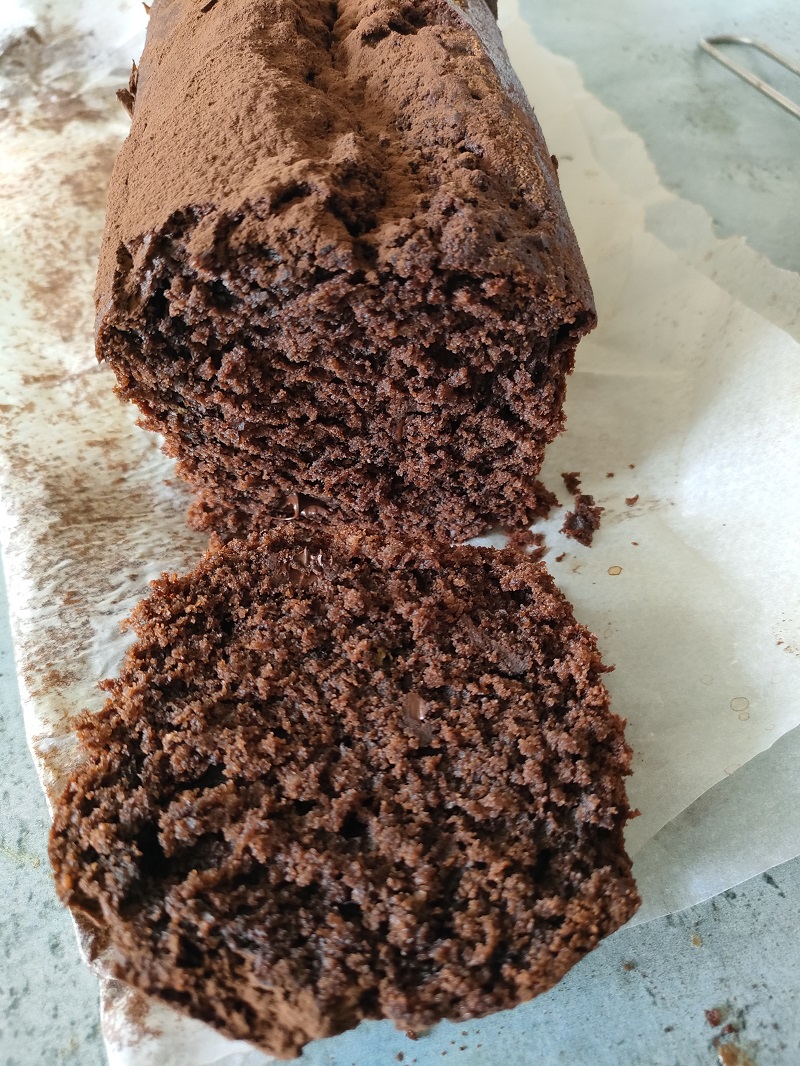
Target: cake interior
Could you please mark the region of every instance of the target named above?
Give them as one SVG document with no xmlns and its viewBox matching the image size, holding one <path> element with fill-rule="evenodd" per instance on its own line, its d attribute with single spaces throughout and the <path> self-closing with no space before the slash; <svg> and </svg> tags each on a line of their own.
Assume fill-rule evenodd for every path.
<svg viewBox="0 0 800 1066">
<path fill-rule="evenodd" d="M 366 1017 L 388 1017 L 404 1028 L 420 1029 L 442 1018 L 467 1019 L 514 1005 L 546 989 L 635 910 L 637 899 L 621 834 L 628 812 L 623 783 L 631 762 L 620 719 L 610 711 L 596 646 L 541 567 L 513 553 L 396 540 L 352 531 L 336 535 L 289 525 L 269 536 L 227 545 L 187 577 L 164 578 L 132 616 L 137 640 L 103 711 L 82 726 L 87 757 L 57 811 L 51 850 L 61 898 L 108 930 L 119 960 L 119 976 L 236 1036 L 288 1057 L 310 1039 L 342 1031 Z"/>
</svg>

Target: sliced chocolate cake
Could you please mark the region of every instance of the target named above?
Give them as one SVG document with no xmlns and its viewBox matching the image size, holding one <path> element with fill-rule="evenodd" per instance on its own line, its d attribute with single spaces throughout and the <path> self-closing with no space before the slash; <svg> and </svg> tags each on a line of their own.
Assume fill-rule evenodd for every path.
<svg viewBox="0 0 800 1066">
<path fill-rule="evenodd" d="M 442 546 L 426 539 L 394 538 L 357 528 L 305 529 L 293 523 L 213 551 L 189 575 L 163 577 L 132 615 L 137 639 L 102 711 L 81 724 L 84 759 L 56 810 L 50 851 L 61 899 L 104 929 L 115 950 L 116 976 L 235 1036 L 283 1057 L 295 1056 L 307 1041 L 343 1031 L 365 1018 L 387 1018 L 415 1030 L 443 1018 L 463 1020 L 515 1005 L 545 990 L 635 911 L 638 899 L 622 839 L 629 812 L 623 783 L 631 762 L 621 719 L 610 711 L 595 640 L 577 621 L 542 566 L 512 551 Z"/>
<path fill-rule="evenodd" d="M 120 396 L 139 405 L 144 426 L 159 432 L 197 494 L 192 521 L 226 536 L 256 528 L 287 512 L 287 496 L 298 494 L 317 500 L 341 517 L 431 531 L 444 539 L 464 539 L 493 523 L 524 529 L 540 504 L 536 480 L 545 445 L 563 428 L 562 405 L 577 342 L 596 323 L 591 290 L 541 130 L 510 66 L 486 0 L 154 0 L 144 55 L 125 98 L 133 123 L 112 175 L 96 296 L 98 357 L 115 371 Z"/>
</svg>

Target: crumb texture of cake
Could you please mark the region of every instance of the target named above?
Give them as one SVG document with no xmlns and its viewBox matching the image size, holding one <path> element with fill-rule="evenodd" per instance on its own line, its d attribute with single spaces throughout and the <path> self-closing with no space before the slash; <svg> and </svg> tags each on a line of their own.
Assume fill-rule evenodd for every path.
<svg viewBox="0 0 800 1066">
<path fill-rule="evenodd" d="M 513 1006 L 544 991 L 636 910 L 638 899 L 623 841 L 630 756 L 621 719 L 610 711 L 597 647 L 542 566 L 512 551 L 442 546 L 426 539 L 393 538 L 347 526 L 326 530 L 291 523 L 211 551 L 188 576 L 164 576 L 131 616 L 137 638 L 101 712 L 81 722 L 84 759 L 56 808 L 50 848 L 59 895 L 72 909 L 104 928 L 114 949 L 116 976 L 235 1037 L 250 1041 L 280 1057 L 295 1057 L 307 1041 L 344 1031 L 366 1018 L 387 1018 L 416 1031 L 443 1018 L 464 1020 Z"/>
<path fill-rule="evenodd" d="M 286 495 L 300 493 L 335 502 L 341 516 L 463 540 L 493 523 L 523 529 L 538 509 L 536 478 L 546 444 L 562 429 L 565 383 L 578 341 L 596 322 L 591 290 L 540 127 L 510 66 L 496 24 L 484 0 L 232 0 L 205 6 L 195 0 L 154 0 L 143 57 L 128 101 L 133 123 L 113 171 L 96 293 L 98 357 L 115 371 L 120 396 L 138 405 L 144 426 L 160 433 L 196 495 L 191 521 L 224 535 L 241 534 L 285 513 Z"/>
</svg>

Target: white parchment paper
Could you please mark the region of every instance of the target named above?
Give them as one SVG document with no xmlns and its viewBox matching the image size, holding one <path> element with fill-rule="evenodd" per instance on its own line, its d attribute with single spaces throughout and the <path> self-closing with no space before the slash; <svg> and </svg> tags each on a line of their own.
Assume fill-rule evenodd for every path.
<svg viewBox="0 0 800 1066">
<path fill-rule="evenodd" d="M 716 242 L 705 219 L 661 189 L 640 141 L 583 89 L 574 67 L 538 46 L 510 3 L 503 11 L 504 37 L 560 163 L 562 185 L 595 288 L 602 326 L 581 347 L 568 398 L 568 432 L 550 448 L 544 479 L 567 502 L 559 472 L 574 470 L 607 511 L 591 550 L 559 535 L 563 510 L 546 523 L 549 567 L 616 668 L 609 681 L 617 710 L 627 716 L 636 758 L 630 797 L 643 813 L 629 829 L 648 916 L 691 904 L 799 851 L 794 814 L 781 799 L 771 806 L 767 832 L 741 812 L 775 794 L 759 768 L 772 753 L 765 750 L 800 723 L 800 565 L 797 548 L 800 363 L 793 276 L 778 271 L 738 242 Z M 113 396 L 111 376 L 93 360 L 91 298 L 107 177 L 129 120 L 112 96 L 140 47 L 145 17 L 138 5 L 120 0 L 87 0 L 76 8 L 19 0 L 0 13 L 0 312 L 0 525 L 26 726 L 44 789 L 52 800 L 74 758 L 70 719 L 78 710 L 101 704 L 95 682 L 117 669 L 126 643 L 117 626 L 160 571 L 191 567 L 205 543 L 183 523 L 187 498 L 157 446 Z M 103 990 L 104 1030 L 112 1062 L 135 1066 L 221 1063 L 253 1066 L 268 1059 L 105 980 Z M 709 878 L 707 857 L 730 829 L 725 796 L 736 812 L 739 849 Z M 103 953 L 85 929 L 80 931 L 85 952 L 102 975 Z M 789 791 L 791 774 L 771 783 Z"/>
</svg>

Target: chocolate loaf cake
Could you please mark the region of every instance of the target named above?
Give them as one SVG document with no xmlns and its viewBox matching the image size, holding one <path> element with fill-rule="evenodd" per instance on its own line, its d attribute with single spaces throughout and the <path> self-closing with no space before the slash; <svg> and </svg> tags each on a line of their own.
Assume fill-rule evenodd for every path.
<svg viewBox="0 0 800 1066">
<path fill-rule="evenodd" d="M 133 124 L 113 171 L 97 287 L 97 353 L 116 373 L 119 395 L 139 405 L 144 426 L 159 432 L 197 494 L 192 521 L 226 535 L 262 526 L 287 511 L 288 496 L 315 500 L 343 516 L 462 540 L 492 523 L 524 528 L 538 507 L 536 479 L 545 445 L 562 429 L 562 403 L 577 341 L 596 323 L 591 290 L 541 130 L 510 67 L 486 0 L 154 0 L 144 55 L 126 100 Z"/>
<path fill-rule="evenodd" d="M 576 620 L 542 566 L 517 553 L 389 537 L 347 526 L 329 530 L 287 525 L 211 552 L 188 577 L 163 577 L 132 615 L 137 639 L 102 711 L 81 724 L 86 761 L 70 782 L 55 814 L 50 848 L 59 894 L 70 907 L 104 927 L 115 950 L 117 976 L 226 1031 L 284 1057 L 296 1056 L 307 1041 L 343 1031 L 365 1018 L 389 1018 L 403 1028 L 422 1028 L 441 1018 L 467 1019 L 512 1006 L 545 990 L 635 911 L 638 900 L 621 834 L 629 813 L 623 784 L 631 762 L 621 719 L 610 712 L 595 640 Z"/>
</svg>

